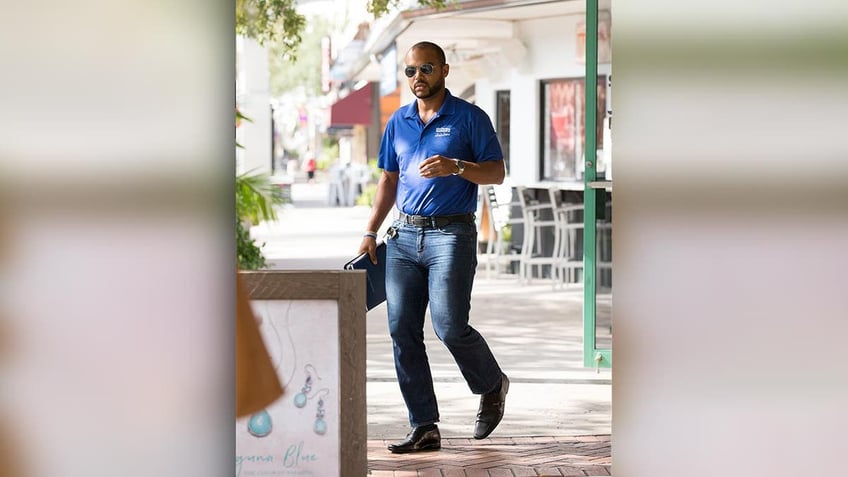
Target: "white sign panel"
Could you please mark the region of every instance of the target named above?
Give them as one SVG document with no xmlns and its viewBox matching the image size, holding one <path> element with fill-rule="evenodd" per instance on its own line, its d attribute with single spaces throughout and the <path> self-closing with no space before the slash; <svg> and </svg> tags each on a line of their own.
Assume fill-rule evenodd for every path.
<svg viewBox="0 0 848 477">
<path fill-rule="evenodd" d="M 327 477 L 340 475 L 339 392 L 339 357 L 338 302 L 326 300 L 254 300 L 252 304 L 260 324 L 261 333 L 285 391 L 283 396 L 264 410 L 237 420 L 236 437 L 236 476 L 304 476 Z"/>
</svg>

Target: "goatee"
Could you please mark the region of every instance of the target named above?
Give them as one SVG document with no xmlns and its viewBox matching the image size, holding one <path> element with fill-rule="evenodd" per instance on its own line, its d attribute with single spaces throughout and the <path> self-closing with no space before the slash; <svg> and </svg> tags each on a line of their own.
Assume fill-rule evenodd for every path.
<svg viewBox="0 0 848 477">
<path fill-rule="evenodd" d="M 418 85 L 423 85 L 428 89 L 419 91 L 415 89 L 415 84 L 412 89 L 413 93 L 417 98 L 422 99 L 427 99 L 437 94 L 441 91 L 442 87 L 441 85 L 430 86 L 426 84 L 422 83 L 418 83 Z"/>
</svg>

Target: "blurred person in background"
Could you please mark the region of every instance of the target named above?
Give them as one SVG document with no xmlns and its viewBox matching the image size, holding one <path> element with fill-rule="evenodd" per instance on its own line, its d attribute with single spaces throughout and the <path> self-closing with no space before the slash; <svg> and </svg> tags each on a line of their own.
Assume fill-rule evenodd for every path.
<svg viewBox="0 0 848 477">
<path fill-rule="evenodd" d="M 315 174 L 317 167 L 317 163 L 314 157 L 310 155 L 307 160 L 306 163 L 307 178 L 309 183 L 314 182 Z"/>
</svg>

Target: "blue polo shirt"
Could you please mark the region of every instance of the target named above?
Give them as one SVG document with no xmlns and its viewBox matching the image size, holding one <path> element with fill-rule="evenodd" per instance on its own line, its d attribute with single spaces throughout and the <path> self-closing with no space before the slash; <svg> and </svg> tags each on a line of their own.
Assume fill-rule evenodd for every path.
<svg viewBox="0 0 848 477">
<path fill-rule="evenodd" d="M 389 119 L 382 139 L 377 166 L 389 172 L 399 172 L 399 178 L 396 203 L 399 210 L 410 215 L 441 216 L 475 212 L 477 204 L 477 185 L 459 176 L 453 176 L 425 179 L 419 174 L 418 167 L 423 160 L 435 154 L 468 162 L 478 162 L 502 160 L 502 151 L 490 119 L 482 109 L 459 98 L 454 98 L 447 89 L 444 103 L 428 124 L 424 124 L 418 116 L 417 100 L 399 109 Z"/>
</svg>

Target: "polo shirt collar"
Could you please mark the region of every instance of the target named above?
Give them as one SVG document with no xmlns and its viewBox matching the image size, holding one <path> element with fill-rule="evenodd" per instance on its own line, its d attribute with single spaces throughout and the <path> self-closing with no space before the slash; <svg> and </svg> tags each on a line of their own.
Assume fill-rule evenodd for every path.
<svg viewBox="0 0 848 477">
<path fill-rule="evenodd" d="M 445 115 L 453 114 L 455 110 L 455 99 L 447 88 L 445 88 L 445 100 L 437 113 L 437 117 Z M 406 118 L 418 118 L 417 98 L 407 106 L 404 116 Z"/>
</svg>

